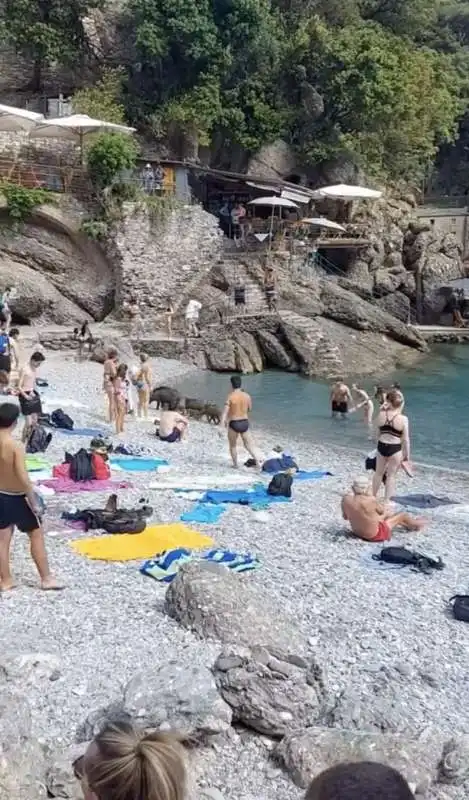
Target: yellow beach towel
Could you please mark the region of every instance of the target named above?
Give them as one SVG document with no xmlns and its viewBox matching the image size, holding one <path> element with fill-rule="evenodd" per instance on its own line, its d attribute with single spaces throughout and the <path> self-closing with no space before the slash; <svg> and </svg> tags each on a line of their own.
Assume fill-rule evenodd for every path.
<svg viewBox="0 0 469 800">
<path fill-rule="evenodd" d="M 150 558 L 166 550 L 182 547 L 193 549 L 202 549 L 212 545 L 213 541 L 210 537 L 203 535 L 180 523 L 148 526 L 141 534 L 116 534 L 71 541 L 72 548 L 79 553 L 93 559 L 108 561 L 126 561 Z"/>
</svg>

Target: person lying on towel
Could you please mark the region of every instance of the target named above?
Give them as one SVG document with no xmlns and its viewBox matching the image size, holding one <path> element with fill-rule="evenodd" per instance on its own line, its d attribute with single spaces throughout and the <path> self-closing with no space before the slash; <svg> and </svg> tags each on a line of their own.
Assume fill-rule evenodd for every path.
<svg viewBox="0 0 469 800">
<path fill-rule="evenodd" d="M 401 526 L 410 531 L 419 531 L 424 527 L 425 519 L 413 517 L 405 512 L 401 512 L 387 515 L 384 508 L 371 493 L 371 485 L 369 479 L 366 475 L 353 481 L 351 492 L 343 496 L 341 505 L 343 519 L 348 521 L 355 536 L 369 542 L 382 542 L 390 540 L 393 528 Z"/>
<path fill-rule="evenodd" d="M 157 430 L 157 436 L 163 441 L 171 443 L 181 441 L 185 439 L 187 435 L 189 422 L 187 418 L 183 416 L 176 410 L 177 405 L 174 405 L 170 410 L 162 412 L 159 422 L 159 427 Z M 154 424 L 158 424 L 156 420 Z"/>
</svg>

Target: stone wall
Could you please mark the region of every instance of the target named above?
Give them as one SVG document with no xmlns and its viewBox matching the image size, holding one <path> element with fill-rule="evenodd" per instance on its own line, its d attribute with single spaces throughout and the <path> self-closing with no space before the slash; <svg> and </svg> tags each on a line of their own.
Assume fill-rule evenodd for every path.
<svg viewBox="0 0 469 800">
<path fill-rule="evenodd" d="M 223 235 L 219 227 L 217 218 L 205 211 L 198 205 L 182 205 L 153 219 L 146 209 L 138 209 L 129 203 L 126 210 L 125 220 L 117 226 L 109 247 L 109 252 L 116 267 L 116 312 L 121 313 L 123 302 L 134 294 L 148 314 L 161 313 L 166 307 L 169 297 L 176 311 L 182 308 L 198 285 L 222 256 Z"/>
</svg>

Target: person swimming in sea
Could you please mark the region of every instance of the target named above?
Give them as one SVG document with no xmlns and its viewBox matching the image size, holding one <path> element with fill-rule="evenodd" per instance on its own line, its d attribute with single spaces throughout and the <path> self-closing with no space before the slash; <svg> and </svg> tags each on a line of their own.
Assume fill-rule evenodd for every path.
<svg viewBox="0 0 469 800">
<path fill-rule="evenodd" d="M 332 416 L 335 419 L 339 414 L 343 420 L 345 418 L 350 409 L 349 406 L 354 402 L 349 387 L 342 381 L 338 381 L 332 385 L 330 396 Z"/>
</svg>

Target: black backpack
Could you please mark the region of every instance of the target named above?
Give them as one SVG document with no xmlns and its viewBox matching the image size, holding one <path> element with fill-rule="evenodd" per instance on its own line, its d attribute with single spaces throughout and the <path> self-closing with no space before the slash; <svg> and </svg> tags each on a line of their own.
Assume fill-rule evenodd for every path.
<svg viewBox="0 0 469 800">
<path fill-rule="evenodd" d="M 382 549 L 380 554 L 375 554 L 371 557 L 375 560 L 398 565 L 411 567 L 412 571 L 421 572 L 425 574 L 430 574 L 432 569 L 442 570 L 445 566 L 441 558 L 435 559 L 415 551 L 412 551 L 404 547 L 395 547 L 391 546 Z"/>
<path fill-rule="evenodd" d="M 92 458 L 90 453 L 82 447 L 74 456 L 65 457 L 70 465 L 70 477 L 72 481 L 79 482 L 93 480 L 94 476 L 92 465 Z"/>
<path fill-rule="evenodd" d="M 41 425 L 38 424 L 33 426 L 26 443 L 26 452 L 32 454 L 45 452 L 50 444 L 52 439 L 52 433 L 47 433 L 46 429 Z"/>
<path fill-rule="evenodd" d="M 449 599 L 449 602 L 452 606 L 454 616 L 457 620 L 469 622 L 469 595 L 456 595 Z"/>
<path fill-rule="evenodd" d="M 282 472 L 274 475 L 267 488 L 267 493 L 272 496 L 283 496 L 289 498 L 291 497 L 292 492 L 291 492 L 293 480 L 292 476 Z"/>
<path fill-rule="evenodd" d="M 68 430 L 72 430 L 74 426 L 74 422 L 70 416 L 66 414 L 63 410 L 59 408 L 52 412 L 50 419 L 51 422 L 55 427 Z"/>
</svg>

